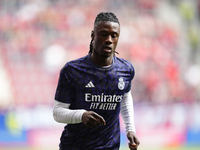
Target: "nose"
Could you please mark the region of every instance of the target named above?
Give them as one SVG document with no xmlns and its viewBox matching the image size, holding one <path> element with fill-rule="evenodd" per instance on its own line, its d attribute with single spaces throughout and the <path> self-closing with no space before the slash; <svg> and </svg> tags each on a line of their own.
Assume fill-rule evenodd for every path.
<svg viewBox="0 0 200 150">
<path fill-rule="evenodd" d="M 110 44 L 114 41 L 112 41 L 112 36 L 110 35 L 108 35 L 106 39 L 106 43 L 109 44 Z"/>
</svg>

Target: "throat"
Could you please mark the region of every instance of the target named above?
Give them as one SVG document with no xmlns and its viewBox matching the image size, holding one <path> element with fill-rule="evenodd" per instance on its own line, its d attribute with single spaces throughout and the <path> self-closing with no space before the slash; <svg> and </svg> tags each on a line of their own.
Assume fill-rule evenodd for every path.
<svg viewBox="0 0 200 150">
<path fill-rule="evenodd" d="M 94 63 L 99 66 L 103 66 L 104 67 L 112 65 L 113 61 L 113 55 L 112 55 L 109 57 L 107 57 L 99 55 L 97 56 L 96 54 L 95 56 L 93 52 L 91 55 L 91 58 L 93 62 Z"/>
</svg>

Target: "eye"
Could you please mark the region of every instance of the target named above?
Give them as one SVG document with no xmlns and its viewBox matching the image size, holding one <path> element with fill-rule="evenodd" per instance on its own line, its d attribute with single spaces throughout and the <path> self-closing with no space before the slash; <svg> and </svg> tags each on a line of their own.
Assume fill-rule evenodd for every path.
<svg viewBox="0 0 200 150">
<path fill-rule="evenodd" d="M 117 36 L 116 35 L 112 35 L 112 38 L 116 38 Z"/>
<path fill-rule="evenodd" d="M 113 34 L 112 37 L 113 38 L 117 38 L 118 37 L 117 34 Z"/>
</svg>

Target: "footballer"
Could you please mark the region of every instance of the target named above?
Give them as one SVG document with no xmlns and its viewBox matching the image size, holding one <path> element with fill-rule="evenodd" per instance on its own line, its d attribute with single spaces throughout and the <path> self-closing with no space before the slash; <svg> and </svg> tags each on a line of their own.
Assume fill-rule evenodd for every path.
<svg viewBox="0 0 200 150">
<path fill-rule="evenodd" d="M 131 82 L 135 74 L 135 70 L 130 62 L 121 58 L 116 57 L 116 49 L 120 34 L 120 24 L 115 14 L 108 12 L 102 12 L 97 15 L 94 23 L 94 27 L 91 33 L 90 49 L 89 54 L 78 59 L 67 62 L 61 70 L 55 96 L 55 100 L 54 104 L 53 113 L 54 118 L 57 122 L 66 124 L 61 136 L 59 146 L 60 150 L 119 150 L 120 144 L 120 133 L 119 114 L 121 113 L 124 121 L 129 142 L 129 148 L 132 150 L 137 150 L 137 148 L 140 143 L 137 137 L 134 122 L 134 118 L 133 101 L 131 93 Z"/>
</svg>

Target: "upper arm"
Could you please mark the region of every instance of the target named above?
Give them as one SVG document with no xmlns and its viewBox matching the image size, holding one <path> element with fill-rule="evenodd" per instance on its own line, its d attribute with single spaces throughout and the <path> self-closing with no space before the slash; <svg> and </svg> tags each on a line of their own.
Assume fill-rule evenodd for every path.
<svg viewBox="0 0 200 150">
<path fill-rule="evenodd" d="M 125 92 L 127 93 L 130 92 L 132 84 L 132 81 L 135 75 L 135 70 L 131 63 L 129 61 L 129 77 L 128 86 Z"/>
<path fill-rule="evenodd" d="M 67 103 L 71 103 L 72 100 L 74 95 L 73 93 L 74 91 L 72 85 L 73 80 L 71 72 L 70 67 L 66 66 L 60 71 L 60 74 L 58 82 L 56 91 L 55 96 L 55 100 L 59 101 L 60 102 Z"/>
</svg>

